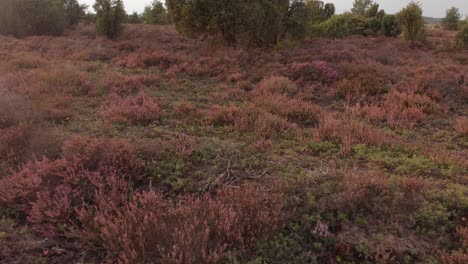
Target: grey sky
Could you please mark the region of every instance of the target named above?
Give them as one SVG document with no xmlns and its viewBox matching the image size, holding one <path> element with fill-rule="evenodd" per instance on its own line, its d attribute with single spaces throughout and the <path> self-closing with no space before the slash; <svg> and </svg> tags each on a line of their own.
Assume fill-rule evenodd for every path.
<svg viewBox="0 0 468 264">
<path fill-rule="evenodd" d="M 460 9 L 460 12 L 464 15 L 468 15 L 468 0 L 419 0 L 419 2 L 422 6 L 424 11 L 424 16 L 439 17 L 444 17 L 446 9 L 454 6 Z M 412 0 L 373 0 L 378 3 L 379 3 L 381 8 L 382 8 L 388 13 L 395 13 Z M 124 0 L 124 2 L 128 13 L 134 12 L 132 11 L 142 12 L 145 6 L 149 4 L 153 0 Z M 339 13 L 350 10 L 352 6 L 353 0 L 322 0 L 325 2 L 331 2 L 335 4 L 336 8 Z M 94 2 L 94 0 L 78 0 L 82 3 L 85 3 L 91 6 Z"/>
</svg>

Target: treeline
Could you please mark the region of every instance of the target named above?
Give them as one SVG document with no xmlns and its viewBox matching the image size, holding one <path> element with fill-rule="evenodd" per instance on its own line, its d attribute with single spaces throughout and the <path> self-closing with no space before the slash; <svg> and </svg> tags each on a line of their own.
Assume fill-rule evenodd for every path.
<svg viewBox="0 0 468 264">
<path fill-rule="evenodd" d="M 61 35 L 67 27 L 74 27 L 85 14 L 86 6 L 78 4 L 77 0 L 0 0 L 0 34 L 5 35 L 13 35 L 19 37 L 31 35 Z"/>
<path fill-rule="evenodd" d="M 395 15 L 387 13 L 371 0 L 355 0 L 351 11 L 343 14 L 335 14 L 335 6 L 331 3 L 315 0 L 166 0 L 167 10 L 161 1 L 155 0 L 147 6 L 142 14 L 134 13 L 127 16 L 122 0 L 96 0 L 93 6 L 95 14 L 85 14 L 87 6 L 78 4 L 77 0 L 1 0 L 0 5 L 0 34 L 20 37 L 31 35 L 61 35 L 66 28 L 72 28 L 83 19 L 95 22 L 97 32 L 110 38 L 117 38 L 123 31 L 123 23 L 167 24 L 173 23 L 179 33 L 187 37 L 205 39 L 209 38 L 222 39 L 228 46 L 255 47 L 273 46 L 284 41 L 299 41 L 307 37 L 320 37 L 339 38 L 351 35 L 383 35 L 395 38 L 401 34 L 415 46 L 416 41 L 424 41 L 426 33 L 421 7 L 416 3 L 412 2 Z M 459 30 L 456 39 L 457 46 L 465 48 L 468 44 L 468 23 L 462 21 L 458 8 L 450 8 L 442 24 L 447 30 Z"/>
<path fill-rule="evenodd" d="M 166 9 L 161 1 L 157 0 L 153 0 L 150 5 L 146 6 L 142 14 L 138 14 L 137 12 L 133 12 L 130 16 L 128 14 L 127 23 L 134 24 L 142 24 L 140 23 L 149 24 L 170 24 L 170 20 Z"/>
<path fill-rule="evenodd" d="M 396 37 L 403 33 L 404 38 L 411 42 L 411 46 L 415 47 L 417 41 L 425 41 L 426 34 L 422 9 L 419 4 L 412 2 L 395 15 L 389 14 L 379 8 L 379 4 L 375 3 L 371 0 L 354 0 L 352 11 L 342 14 L 335 14 L 335 8 L 333 4 L 317 0 L 221 0 L 217 1 L 205 0 L 167 0 L 168 13 L 179 33 L 187 37 L 194 38 L 221 37 L 229 46 L 270 46 L 275 45 L 282 41 L 300 40 L 306 37 L 319 37 L 340 38 L 352 35 L 383 35 L 391 37 Z M 454 24 L 461 28 L 457 38 L 457 46 L 466 46 L 468 42 L 465 38 L 464 27 L 460 20 L 458 9 L 453 8 L 447 11 L 447 17 L 444 21 L 447 27 L 454 28 Z"/>
<path fill-rule="evenodd" d="M 77 0 L 0 0 L 0 35 L 12 35 L 16 37 L 23 37 L 33 35 L 48 35 L 55 36 L 62 35 L 67 28 L 73 28 L 81 21 L 96 23 L 97 32 L 111 38 L 115 38 L 122 33 L 123 29 L 122 23 L 138 23 L 142 22 L 150 24 L 166 24 L 170 22 L 164 5 L 159 1 L 154 1 L 146 7 L 144 12 L 141 16 L 137 14 L 127 16 L 122 0 L 96 0 L 93 6 L 95 13 L 87 13 L 88 6 L 83 4 L 79 4 Z"/>
</svg>

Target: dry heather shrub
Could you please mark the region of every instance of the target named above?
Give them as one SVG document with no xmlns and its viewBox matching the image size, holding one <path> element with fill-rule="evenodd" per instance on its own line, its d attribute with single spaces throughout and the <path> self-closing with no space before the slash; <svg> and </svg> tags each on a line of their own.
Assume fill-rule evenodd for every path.
<svg viewBox="0 0 468 264">
<path fill-rule="evenodd" d="M 60 150 L 59 141 L 55 132 L 55 131 L 22 123 L 16 126 L 12 126 L 4 129 L 0 129 L 0 167 L 2 170 L 0 176 L 7 173 L 8 169 L 12 169 L 16 168 L 29 159 L 40 158 L 43 156 L 55 157 Z"/>
<path fill-rule="evenodd" d="M 336 194 L 333 204 L 340 209 L 355 213 L 365 210 L 371 213 L 377 213 L 381 210 L 386 210 L 378 207 L 384 205 L 378 203 L 378 201 L 382 202 L 379 197 L 383 197 L 393 192 L 390 180 L 387 177 L 383 176 L 378 172 L 374 172 L 370 171 L 365 173 L 359 173 L 355 168 L 344 175 L 342 182 L 343 183 L 341 191 Z"/>
<path fill-rule="evenodd" d="M 40 67 L 46 64 L 47 61 L 43 58 L 37 54 L 33 53 L 29 53 L 24 52 L 20 53 L 16 53 L 12 55 L 15 56 L 7 62 L 9 70 L 12 71 L 26 70 L 39 68 Z"/>
<path fill-rule="evenodd" d="M 411 128 L 427 119 L 428 115 L 440 111 L 444 111 L 432 99 L 427 96 L 410 92 L 401 92 L 393 88 L 385 97 L 382 105 L 370 104 L 357 104 L 350 109 L 350 113 L 356 116 L 359 116 L 367 120 L 377 122 L 382 122 L 386 121 L 391 127 L 398 128 Z"/>
<path fill-rule="evenodd" d="M 112 72 L 107 74 L 101 79 L 96 88 L 99 90 L 93 91 L 93 93 L 100 94 L 109 92 L 111 93 L 115 93 L 122 96 L 135 94 L 141 91 L 143 88 L 148 87 L 158 82 L 159 77 L 155 75 L 143 74 L 129 75 L 125 75 L 117 74 Z"/>
<path fill-rule="evenodd" d="M 214 196 L 208 195 L 198 198 L 188 196 L 181 199 L 175 204 L 171 204 L 158 193 L 146 192 L 134 195 L 131 202 L 122 208 L 115 209 L 110 205 L 97 211 L 90 219 L 90 223 L 84 233 L 104 246 L 107 252 L 118 252 L 119 261 L 123 263 L 143 263 L 152 261 L 156 259 L 169 263 L 215 263 L 226 260 L 229 255 L 235 252 L 240 255 L 253 247 L 257 239 L 273 237 L 282 224 L 282 205 L 280 197 L 252 187 L 244 187 L 240 189 L 221 191 Z"/>
<path fill-rule="evenodd" d="M 298 124 L 310 126 L 311 125 L 316 125 L 319 121 L 320 117 L 322 113 L 322 109 L 318 106 L 314 104 L 298 99 L 288 97 L 284 95 L 276 94 L 264 94 L 254 97 L 253 104 L 258 108 L 268 112 L 288 119 L 288 121 L 298 123 Z"/>
<path fill-rule="evenodd" d="M 271 77 L 264 78 L 258 85 L 254 93 L 259 96 L 269 93 L 274 93 L 292 96 L 298 93 L 298 89 L 297 85 L 286 77 L 278 76 L 269 76 Z"/>
<path fill-rule="evenodd" d="M 58 64 L 52 67 L 42 68 L 35 70 L 31 82 L 26 89 L 26 93 L 35 96 L 40 96 L 46 94 L 61 94 L 77 96 L 82 96 L 87 94 L 92 87 L 92 84 L 88 74 L 81 71 L 78 67 L 67 64 L 64 65 Z"/>
<path fill-rule="evenodd" d="M 468 117 L 458 117 L 455 122 L 455 127 L 454 125 L 455 131 L 464 136 L 468 135 Z"/>
<path fill-rule="evenodd" d="M 5 128 L 13 125 L 17 125 L 24 122 L 32 122 L 39 118 L 37 111 L 35 111 L 32 101 L 25 97 L 24 96 L 10 93 L 5 93 L 0 90 L 0 128 Z"/>
<path fill-rule="evenodd" d="M 384 107 L 387 114 L 387 121 L 390 126 L 395 127 L 408 127 L 410 128 L 426 119 L 427 115 L 436 112 L 439 106 L 427 96 L 413 93 L 414 92 L 400 92 L 395 89 L 393 89 L 385 96 Z"/>
<path fill-rule="evenodd" d="M 269 149 L 273 146 L 273 141 L 268 139 L 260 139 L 256 141 L 252 144 L 252 147 L 256 149 L 258 151 L 265 151 Z"/>
<path fill-rule="evenodd" d="M 312 61 L 314 62 L 298 63 L 295 62 L 290 65 L 285 66 L 288 68 L 285 71 L 285 75 L 300 83 L 305 83 L 313 81 L 318 81 L 326 83 L 336 81 L 339 77 L 339 72 L 324 61 Z"/>
<path fill-rule="evenodd" d="M 45 114 L 45 118 L 49 121 L 56 123 L 64 123 L 69 121 L 76 115 L 70 108 L 72 98 L 66 95 L 62 95 L 52 95 L 48 97 L 41 99 L 39 103 L 39 107 Z"/>
<path fill-rule="evenodd" d="M 173 107 L 173 112 L 179 117 L 194 117 L 198 116 L 198 110 L 196 106 L 192 103 L 188 101 L 183 100 L 176 103 Z"/>
<path fill-rule="evenodd" d="M 458 89 L 460 87 L 460 83 L 464 78 L 465 72 L 464 74 L 465 69 L 461 66 L 457 65 L 446 65 L 434 63 L 426 66 L 417 67 L 411 70 L 408 81 L 416 84 L 417 89 L 415 92 L 427 95 L 428 96 L 435 100 L 439 100 L 445 97 L 453 98 L 459 94 Z"/>
<path fill-rule="evenodd" d="M 330 141 L 340 143 L 342 144 L 342 150 L 343 154 L 349 154 L 351 150 L 351 146 L 354 144 L 365 144 L 379 146 L 391 143 L 393 141 L 391 136 L 374 128 L 363 124 L 355 120 L 351 119 L 336 118 L 331 115 L 325 115 L 320 122 L 318 128 L 314 129 L 314 136 L 316 140 L 323 141 Z"/>
<path fill-rule="evenodd" d="M 264 138 L 273 138 L 282 135 L 286 135 L 296 127 L 287 121 L 287 120 L 279 116 L 277 116 L 267 112 L 260 112 L 257 116 L 257 113 L 249 112 L 236 122 L 235 127 L 237 129 L 240 131 L 252 131 L 257 135 Z"/>
<path fill-rule="evenodd" d="M 112 123 L 135 124 L 146 125 L 158 119 L 161 115 L 161 110 L 157 101 L 154 97 L 148 96 L 143 92 L 141 92 L 134 96 L 122 97 L 117 94 L 110 94 L 108 97 L 108 102 L 102 107 L 100 112 L 102 116 Z"/>
<path fill-rule="evenodd" d="M 30 162 L 25 165 L 17 172 L 0 180 L 0 204 L 6 208 L 13 208 L 28 216 L 28 221 L 34 224 L 34 229 L 44 235 L 52 237 L 62 234 L 68 230 L 60 230 L 60 225 L 72 226 L 77 216 L 77 211 L 84 203 L 91 206 L 114 203 L 121 205 L 126 199 L 130 186 L 141 174 L 140 165 L 129 143 L 122 140 L 102 140 L 83 137 L 75 137 L 64 144 L 61 158 L 53 161 L 46 158 L 40 161 Z"/>
<path fill-rule="evenodd" d="M 386 81 L 392 76 L 388 76 L 391 72 L 381 64 L 373 61 L 359 61 L 351 63 L 347 62 L 341 64 L 341 68 L 346 74 L 346 78 L 335 84 L 333 88 L 333 94 L 341 98 L 359 99 L 363 97 L 378 95 L 384 93 L 387 89 L 385 85 Z"/>
<path fill-rule="evenodd" d="M 29 149 L 31 136 L 31 127 L 25 124 L 21 124 L 17 126 L 13 126 L 4 129 L 0 129 L 0 165 L 8 165 L 12 167 L 19 165 L 23 161 L 25 156 Z M 5 167 L 2 169 L 6 169 Z"/>
<path fill-rule="evenodd" d="M 130 177 L 138 177 L 141 170 L 141 166 L 136 156 L 136 151 L 129 142 L 123 139 L 110 139 L 94 138 L 83 136 L 74 136 L 64 142 L 62 149 L 62 157 L 67 160 L 79 164 L 85 168 L 92 171 L 100 169 L 109 169 L 115 171 L 121 175 L 126 175 Z"/>
<path fill-rule="evenodd" d="M 281 135 L 285 135 L 294 130 L 297 126 L 291 123 L 286 119 L 280 116 L 273 114 L 262 109 L 251 103 L 246 103 L 241 108 L 234 106 L 214 106 L 205 119 L 205 121 L 208 125 L 223 126 L 229 126 L 233 129 L 242 132 L 251 132 L 256 134 L 261 137 L 268 138 L 272 138 Z"/>
<path fill-rule="evenodd" d="M 216 105 L 212 107 L 210 111 L 205 118 L 206 123 L 210 125 L 219 126 L 233 125 L 235 122 L 241 115 L 242 110 L 238 107 L 233 105 L 224 106 Z"/>
<path fill-rule="evenodd" d="M 113 60 L 114 64 L 121 67 L 133 68 L 158 67 L 165 70 L 171 67 L 171 65 L 179 63 L 179 58 L 178 58 L 171 54 L 165 51 L 161 50 L 154 50 L 152 51 L 145 51 L 135 52 L 130 54 Z"/>
<path fill-rule="evenodd" d="M 366 105 L 358 103 L 354 106 L 350 108 L 350 111 L 353 115 L 362 117 L 369 121 L 380 122 L 382 122 L 386 120 L 386 113 L 384 109 L 380 106 L 373 104 Z"/>
<path fill-rule="evenodd" d="M 444 264 L 463 264 L 468 262 L 468 227 L 464 227 L 462 226 L 458 228 L 457 229 L 457 233 L 459 240 L 459 249 L 451 252 L 452 253 L 441 252 L 440 257 L 440 261 Z"/>
<path fill-rule="evenodd" d="M 367 96 L 374 96 L 380 94 L 386 90 L 383 84 L 381 79 L 377 76 L 371 73 L 364 74 L 364 73 L 349 79 L 344 79 L 335 84 L 333 88 L 333 94 L 341 98 L 345 98 L 358 99 Z"/>
</svg>

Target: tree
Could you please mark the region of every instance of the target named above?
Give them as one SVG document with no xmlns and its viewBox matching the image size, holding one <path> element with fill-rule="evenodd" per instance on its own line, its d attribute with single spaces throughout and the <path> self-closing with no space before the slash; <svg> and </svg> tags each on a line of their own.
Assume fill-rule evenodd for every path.
<svg viewBox="0 0 468 264">
<path fill-rule="evenodd" d="M 9 35 L 13 35 L 17 37 L 22 37 L 32 35 L 50 35 L 55 36 L 60 35 L 64 32 L 65 26 L 65 18 L 62 0 L 44 0 L 40 1 L 30 0 L 2 0 L 0 3 L 0 34 Z"/>
<path fill-rule="evenodd" d="M 373 1 L 371 0 L 355 0 L 353 4 L 353 8 L 351 10 L 352 13 L 355 14 L 364 16 L 366 12 L 371 6 L 373 3 Z"/>
<path fill-rule="evenodd" d="M 468 23 L 463 23 L 460 29 L 455 37 L 455 41 L 456 47 L 463 48 L 468 48 Z"/>
<path fill-rule="evenodd" d="M 369 18 L 376 17 L 379 11 L 379 4 L 375 3 L 373 4 L 371 4 L 365 11 L 364 16 Z"/>
<path fill-rule="evenodd" d="M 396 17 L 393 15 L 385 15 L 382 19 L 382 21 L 381 34 L 391 37 L 397 37 L 400 33 L 401 35 L 401 29 L 398 24 Z"/>
<path fill-rule="evenodd" d="M 423 12 L 421 7 L 417 3 L 411 2 L 397 14 L 397 19 L 403 31 L 404 35 L 407 40 L 411 41 L 411 48 L 414 48 L 417 40 L 425 41 L 425 31 L 424 20 L 422 14 Z"/>
<path fill-rule="evenodd" d="M 306 36 L 306 29 L 305 25 L 309 22 L 311 15 L 310 9 L 307 6 L 304 1 L 294 1 L 290 4 L 288 12 L 285 18 L 284 25 L 285 29 L 284 31 L 287 36 L 282 36 L 285 38 L 289 38 L 298 39 L 302 38 Z"/>
<path fill-rule="evenodd" d="M 307 6 L 311 11 L 311 19 L 312 23 L 319 23 L 324 21 L 328 19 L 332 16 L 333 16 L 335 12 L 335 8 L 334 4 L 330 3 L 324 4 L 324 2 L 322 1 L 316 0 L 312 0 L 307 2 Z"/>
<path fill-rule="evenodd" d="M 146 6 L 142 15 L 142 19 L 145 23 L 150 24 L 168 24 L 169 22 L 168 15 L 167 17 L 167 12 L 164 6 L 160 1 L 156 0 L 154 0 L 151 4 L 151 5 Z"/>
<path fill-rule="evenodd" d="M 109 38 L 113 39 L 121 35 L 123 31 L 123 26 L 122 24 L 125 20 L 127 15 L 126 14 L 122 0 L 97 0 L 93 6 L 93 7 L 96 12 L 96 29 L 99 34 L 105 35 Z"/>
<path fill-rule="evenodd" d="M 139 24 L 143 21 L 142 20 L 140 16 L 137 12 L 133 12 L 132 14 L 128 16 L 127 21 L 130 24 Z"/>
<path fill-rule="evenodd" d="M 326 18 L 325 20 L 330 18 L 331 17 L 335 14 L 335 5 L 332 3 L 329 3 L 325 4 L 323 12 L 324 13 L 324 17 Z"/>
<path fill-rule="evenodd" d="M 458 8 L 454 7 L 452 7 L 446 11 L 446 16 L 442 21 L 442 26 L 447 30 L 458 30 L 459 24 L 461 17 L 461 15 Z"/>
<path fill-rule="evenodd" d="M 83 4 L 81 5 L 76 1 L 78 0 L 62 0 L 63 2 L 63 8 L 64 10 L 66 23 L 68 27 L 73 27 L 78 24 L 81 19 L 85 16 L 85 11 L 88 7 L 89 6 Z"/>
<path fill-rule="evenodd" d="M 227 45 L 258 46 L 270 46 L 275 44 L 282 38 L 288 35 L 286 31 L 293 28 L 297 33 L 297 22 L 301 16 L 297 12 L 303 12 L 304 8 L 295 8 L 302 6 L 303 0 L 220 0 L 216 1 L 208 0 L 166 0 L 169 15 L 175 25 L 178 32 L 187 37 L 203 37 L 201 38 L 221 36 Z"/>
</svg>

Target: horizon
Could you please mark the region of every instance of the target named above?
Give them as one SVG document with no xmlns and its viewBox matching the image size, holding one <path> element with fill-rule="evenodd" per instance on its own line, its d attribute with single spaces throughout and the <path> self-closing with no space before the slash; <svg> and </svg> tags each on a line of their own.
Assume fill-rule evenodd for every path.
<svg viewBox="0 0 468 264">
<path fill-rule="evenodd" d="M 435 0 L 422 0 L 418 1 L 421 5 L 423 9 L 423 15 L 427 17 L 440 18 L 445 17 L 446 10 L 452 7 L 458 7 L 462 16 L 468 16 L 468 1 L 464 0 L 447 0 L 443 1 Z M 373 0 L 380 5 L 380 8 L 391 14 L 396 13 L 413 0 Z M 135 12 L 142 13 L 145 6 L 149 5 L 153 0 L 123 0 L 127 13 L 131 13 Z M 342 13 L 350 10 L 354 1 L 352 0 L 329 0 L 323 2 L 336 4 L 335 5 L 337 13 Z M 89 5 L 91 11 L 93 6 L 94 0 L 77 0 L 81 3 Z M 166 1 L 160 1 L 164 3 Z"/>
</svg>

